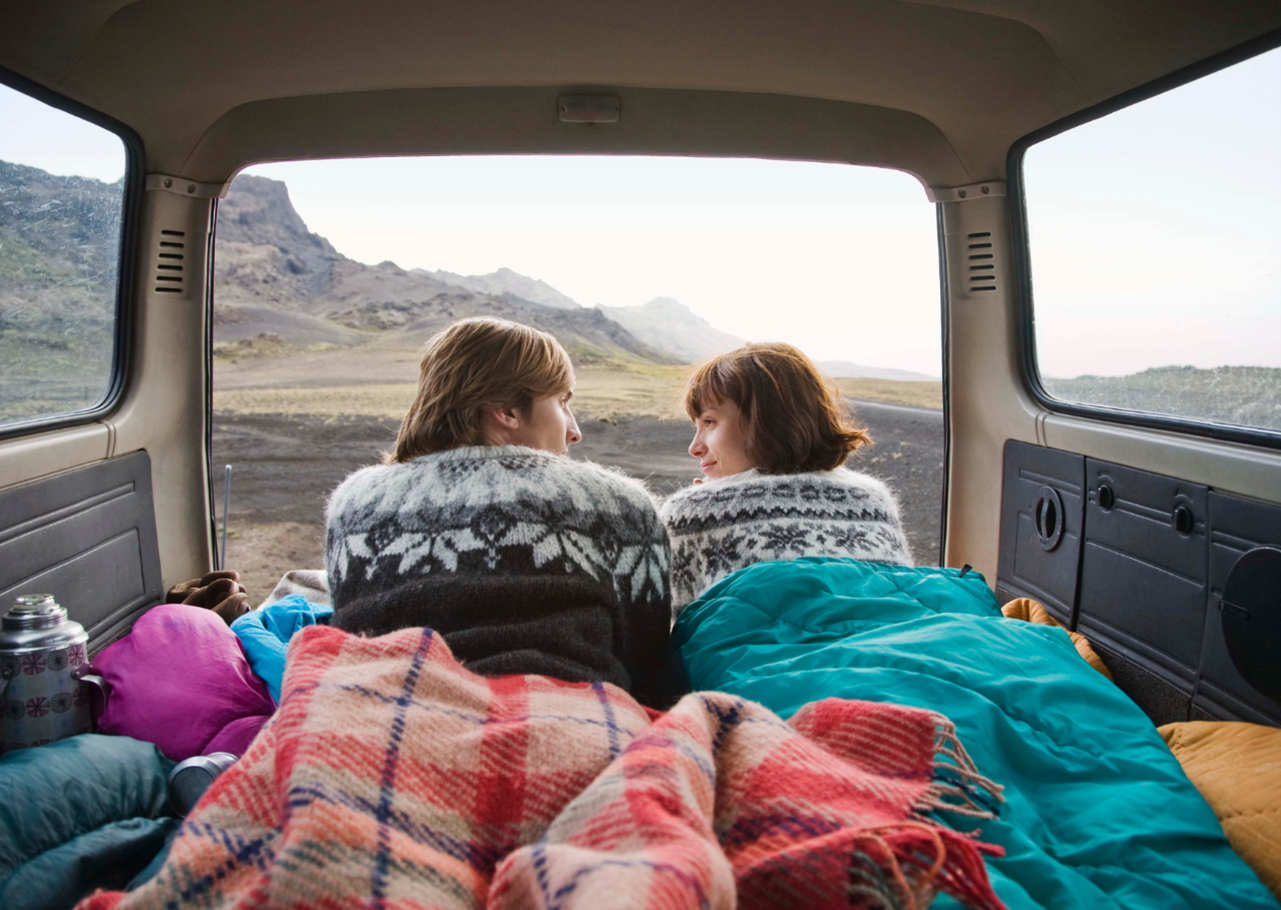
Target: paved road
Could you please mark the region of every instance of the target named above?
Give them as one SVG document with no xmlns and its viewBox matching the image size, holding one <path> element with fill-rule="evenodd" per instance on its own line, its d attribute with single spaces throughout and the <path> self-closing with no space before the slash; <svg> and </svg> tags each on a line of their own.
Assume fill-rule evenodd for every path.
<svg viewBox="0 0 1281 910">
<path fill-rule="evenodd" d="M 323 503 L 328 494 L 347 473 L 372 462 L 394 442 L 396 423 L 369 419 L 326 420 L 308 417 L 235 416 L 218 414 L 214 420 L 213 469 L 220 481 L 222 466 L 230 461 L 235 467 L 231 512 L 233 521 L 323 524 Z M 942 455 L 942 422 L 940 412 L 855 401 L 856 414 L 872 433 L 876 445 L 855 455 L 849 466 L 882 477 L 898 494 L 909 539 L 919 564 L 936 563 L 941 505 Z M 685 421 L 661 421 L 651 418 L 627 418 L 616 422 L 584 421 L 584 442 L 574 448 L 575 456 L 614 466 L 647 480 L 658 491 L 669 492 L 689 483 L 698 473 L 696 464 L 686 451 L 692 432 Z"/>
<path fill-rule="evenodd" d="M 939 561 L 939 539 L 941 530 L 943 467 L 943 412 L 867 402 L 854 402 L 856 416 L 870 431 L 875 444 L 864 453 L 857 453 L 849 464 L 853 469 L 865 471 L 881 478 L 897 493 L 905 527 L 917 564 L 937 565 Z"/>
</svg>

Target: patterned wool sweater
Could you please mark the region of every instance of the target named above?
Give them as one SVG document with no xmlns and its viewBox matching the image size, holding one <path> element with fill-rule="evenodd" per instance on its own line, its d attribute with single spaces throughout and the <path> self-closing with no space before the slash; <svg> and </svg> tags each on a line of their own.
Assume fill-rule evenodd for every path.
<svg viewBox="0 0 1281 910">
<path fill-rule="evenodd" d="M 842 467 L 829 471 L 768 476 L 753 470 L 685 488 L 672 495 L 660 508 L 660 516 L 668 530 L 672 548 L 672 595 L 673 617 L 716 582 L 736 570 L 758 562 L 792 560 L 807 556 L 835 556 L 912 566 L 913 562 L 893 494 L 881 480 Z"/>
<path fill-rule="evenodd" d="M 327 506 L 326 564 L 335 613 L 331 624 L 349 631 L 378 635 L 405 627 L 430 626 L 443 635 L 452 652 L 480 675 L 541 674 L 573 682 L 602 681 L 614 683 L 652 704 L 664 661 L 670 614 L 668 539 L 644 485 L 602 467 L 523 447 L 461 447 L 399 464 L 368 467 L 349 476 L 333 493 Z"/>
</svg>

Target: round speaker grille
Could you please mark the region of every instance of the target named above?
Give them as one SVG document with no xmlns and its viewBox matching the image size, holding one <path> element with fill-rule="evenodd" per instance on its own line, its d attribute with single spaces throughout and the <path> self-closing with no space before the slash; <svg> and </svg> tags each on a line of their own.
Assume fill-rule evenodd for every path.
<svg viewBox="0 0 1281 910">
<path fill-rule="evenodd" d="M 1220 606 L 1223 631 L 1229 654 L 1237 670 L 1256 690 L 1272 699 L 1281 700 L 1281 548 L 1259 547 L 1247 552 L 1238 559 L 1227 577 Z"/>
</svg>

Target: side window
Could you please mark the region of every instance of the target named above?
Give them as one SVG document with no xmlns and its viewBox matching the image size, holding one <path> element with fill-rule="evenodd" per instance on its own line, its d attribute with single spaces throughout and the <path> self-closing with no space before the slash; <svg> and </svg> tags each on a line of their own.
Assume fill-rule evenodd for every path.
<svg viewBox="0 0 1281 910">
<path fill-rule="evenodd" d="M 117 330 L 117 306 L 127 153 L 123 140 L 110 131 L 0 84 L 0 432 L 26 422 L 91 410 L 106 402 L 113 385 Z"/>
<path fill-rule="evenodd" d="M 1276 49 L 1040 142 L 1026 150 L 1023 171 L 1030 254 L 1036 364 L 1044 392 L 1061 401 L 1240 427 L 1281 431 L 1281 113 L 1281 49 Z"/>
</svg>

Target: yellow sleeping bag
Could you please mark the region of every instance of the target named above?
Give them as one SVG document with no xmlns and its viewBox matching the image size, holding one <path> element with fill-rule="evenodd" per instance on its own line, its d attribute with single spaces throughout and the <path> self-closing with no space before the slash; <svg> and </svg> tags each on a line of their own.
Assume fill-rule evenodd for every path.
<svg viewBox="0 0 1281 910">
<path fill-rule="evenodd" d="M 1246 723 L 1226 722 L 1181 722 L 1164 725 L 1158 730 L 1192 782 L 1214 810 L 1232 847 L 1251 867 L 1267 887 L 1281 900 L 1281 729 Z"/>
</svg>

